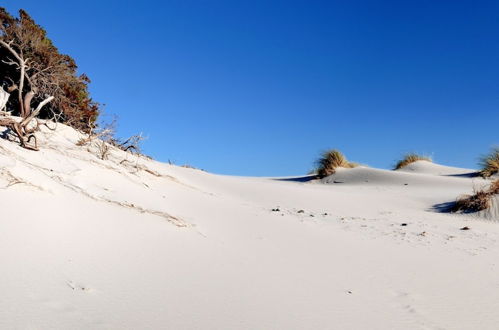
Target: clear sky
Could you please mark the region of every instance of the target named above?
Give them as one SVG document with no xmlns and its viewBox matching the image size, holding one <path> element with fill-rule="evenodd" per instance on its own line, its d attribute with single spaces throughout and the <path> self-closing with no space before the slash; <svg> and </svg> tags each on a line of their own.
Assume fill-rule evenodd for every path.
<svg viewBox="0 0 499 330">
<path fill-rule="evenodd" d="M 143 131 L 149 138 L 144 145 L 144 151 L 159 160 L 192 165 L 213 172 L 227 174 L 269 176 L 303 174 L 312 168 L 313 159 L 325 148 L 339 148 L 351 160 L 387 169 L 405 152 L 413 151 L 431 155 L 437 163 L 465 167 L 476 167 L 477 159 L 499 141 L 499 1 L 398 1 L 255 1 L 189 1 L 122 1 L 95 0 L 77 1 L 3 0 L 1 4 L 12 13 L 23 7 L 43 26 L 59 49 L 75 58 L 80 68 L 92 78 L 91 91 L 94 99 L 105 104 L 105 112 L 119 116 L 119 135 L 124 136 Z"/>
</svg>

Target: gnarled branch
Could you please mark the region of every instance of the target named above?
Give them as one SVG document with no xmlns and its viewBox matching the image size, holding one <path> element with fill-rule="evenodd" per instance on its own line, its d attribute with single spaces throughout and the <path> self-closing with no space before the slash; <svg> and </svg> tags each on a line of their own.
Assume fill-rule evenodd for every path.
<svg viewBox="0 0 499 330">
<path fill-rule="evenodd" d="M 27 117 L 21 120 L 21 122 L 9 117 L 3 118 L 0 117 L 0 126 L 4 126 L 10 128 L 18 136 L 20 144 L 24 148 L 37 151 L 38 149 L 36 136 L 33 134 L 36 129 L 38 129 L 38 121 L 35 129 L 30 129 L 26 126 L 36 117 L 43 107 L 45 105 L 54 99 L 54 96 L 50 96 L 38 104 L 37 108 Z M 28 144 L 34 138 L 34 147 Z"/>
</svg>

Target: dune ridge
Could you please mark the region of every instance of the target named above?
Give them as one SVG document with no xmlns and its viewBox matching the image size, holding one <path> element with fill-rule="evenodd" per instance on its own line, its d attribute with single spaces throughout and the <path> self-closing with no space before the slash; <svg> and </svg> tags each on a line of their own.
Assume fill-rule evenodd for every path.
<svg viewBox="0 0 499 330">
<path fill-rule="evenodd" d="M 231 177 L 165 164 L 112 148 L 108 160 L 99 159 L 93 146 L 76 146 L 81 134 L 63 124 L 53 132 L 42 126 L 39 136 L 41 151 L 32 152 L 4 139 L 0 140 L 0 197 L 3 215 L 0 220 L 0 260 L 2 267 L 0 286 L 0 329 L 41 328 L 64 329 L 404 329 L 495 329 L 498 324 L 497 273 L 496 257 L 499 250 L 497 199 L 492 210 L 478 214 L 453 215 L 439 211 L 438 207 L 490 181 L 473 176 L 473 171 L 417 162 L 397 172 L 362 167 L 343 169 L 321 180 L 300 177 L 274 178 Z"/>
</svg>

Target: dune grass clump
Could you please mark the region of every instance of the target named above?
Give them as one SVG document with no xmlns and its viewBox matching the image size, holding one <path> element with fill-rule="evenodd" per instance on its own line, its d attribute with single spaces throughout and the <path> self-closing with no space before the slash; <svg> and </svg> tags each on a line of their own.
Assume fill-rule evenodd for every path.
<svg viewBox="0 0 499 330">
<path fill-rule="evenodd" d="M 496 147 L 487 155 L 483 157 L 480 161 L 480 165 L 482 166 L 482 170 L 480 171 L 480 175 L 483 177 L 489 177 L 495 174 L 499 173 L 499 147 Z"/>
<path fill-rule="evenodd" d="M 333 149 L 334 150 L 329 150 L 323 153 L 321 157 L 316 161 L 317 167 L 316 172 L 318 177 L 322 178 L 326 177 L 335 173 L 337 168 L 341 167 L 346 168 L 353 168 L 359 165 L 355 163 L 349 162 L 341 152 Z"/>
<path fill-rule="evenodd" d="M 490 195 L 486 191 L 480 190 L 481 191 L 476 191 L 473 195 L 469 195 L 463 196 L 457 199 L 454 205 L 451 210 L 453 212 L 462 212 L 466 213 L 482 211 L 490 207 Z"/>
<path fill-rule="evenodd" d="M 466 195 L 461 197 L 457 199 L 455 203 L 451 209 L 451 212 L 459 212 L 468 213 L 481 211 L 487 209 L 491 206 L 491 201 L 494 196 L 499 194 L 499 178 L 491 183 L 488 189 L 484 189 L 475 191 L 473 195 Z"/>
<path fill-rule="evenodd" d="M 489 188 L 489 193 L 493 194 L 494 195 L 499 195 L 499 179 L 496 179 L 496 180 L 492 182 Z"/>
<path fill-rule="evenodd" d="M 397 163 L 394 168 L 396 170 L 400 169 L 414 162 L 423 160 L 424 161 L 432 162 L 432 160 L 430 157 L 416 154 L 414 153 L 409 153 L 411 154 L 406 154 L 403 159 L 398 162 Z"/>
</svg>

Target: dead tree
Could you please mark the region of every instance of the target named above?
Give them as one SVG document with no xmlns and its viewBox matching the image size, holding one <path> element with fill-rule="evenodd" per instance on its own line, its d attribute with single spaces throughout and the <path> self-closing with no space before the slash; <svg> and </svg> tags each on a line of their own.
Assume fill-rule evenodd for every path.
<svg viewBox="0 0 499 330">
<path fill-rule="evenodd" d="M 28 125 L 39 113 L 42 110 L 43 106 L 52 101 L 54 98 L 52 95 L 47 98 L 39 103 L 37 107 L 30 115 L 25 118 L 23 118 L 19 121 L 13 118 L 9 117 L 0 118 L 0 126 L 8 127 L 16 134 L 20 142 L 20 145 L 24 148 L 37 151 L 38 150 L 38 146 L 36 137 L 33 133 L 40 127 L 37 120 L 35 126 L 30 128 Z M 34 146 L 28 145 L 32 138 L 34 141 Z"/>
<path fill-rule="evenodd" d="M 21 120 L 19 121 L 13 118 L 0 118 L 0 125 L 12 129 L 18 137 L 22 147 L 33 150 L 38 150 L 37 141 L 34 133 L 39 125 L 37 120 L 33 128 L 27 127 L 30 123 L 40 112 L 45 105 L 53 100 L 54 96 L 47 95 L 38 105 L 36 109 L 32 111 L 31 106 L 31 102 L 37 91 L 35 82 L 37 77 L 44 70 L 38 70 L 30 76 L 28 74 L 29 66 L 29 59 L 24 58 L 22 51 L 16 51 L 12 46 L 12 41 L 7 43 L 0 38 L 0 45 L 9 51 L 15 60 L 10 58 L 3 62 L 9 65 L 14 65 L 20 73 L 18 84 L 13 83 L 8 89 L 11 92 L 17 89 L 18 93 L 18 100 L 20 107 Z M 6 104 L 9 94 L 2 89 Z M 25 81 L 28 81 L 29 87 L 25 93 Z M 35 143 L 34 147 L 28 144 L 32 138 Z M 2 105 L 0 100 L 0 106 Z"/>
<path fill-rule="evenodd" d="M 1 87 L 0 88 L 0 113 L 4 112 L 6 107 L 6 105 L 10 96 L 10 94 Z"/>
<path fill-rule="evenodd" d="M 0 45 L 5 48 L 13 55 L 16 60 L 15 61 L 9 58 L 8 61 L 2 60 L 5 64 L 11 65 L 15 65 L 20 72 L 19 74 L 18 97 L 19 104 L 20 108 L 19 110 L 22 117 L 24 118 L 26 117 L 23 97 L 24 83 L 25 78 L 26 74 L 26 69 L 27 63 L 29 59 L 24 59 L 21 52 L 21 55 L 11 47 L 12 41 L 8 43 L 0 39 Z"/>
<path fill-rule="evenodd" d="M 35 80 L 36 78 L 42 70 L 37 70 L 31 77 L 27 74 L 29 69 L 36 69 L 34 64 L 32 68 L 28 65 L 30 60 L 28 58 L 24 58 L 22 50 L 18 52 L 12 46 L 12 41 L 8 42 L 8 43 L 1 39 L 0 40 L 0 46 L 1 46 L 8 50 L 15 60 L 10 58 L 6 61 L 2 60 L 3 63 L 15 66 L 19 72 L 18 84 L 14 84 L 9 88 L 13 90 L 18 89 L 18 94 L 19 112 L 22 118 L 27 118 L 31 112 L 31 102 L 37 91 Z M 25 93 L 25 81 L 28 80 L 29 89 Z"/>
</svg>

